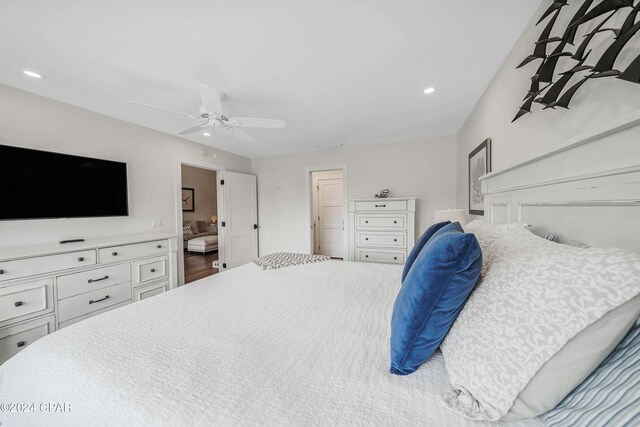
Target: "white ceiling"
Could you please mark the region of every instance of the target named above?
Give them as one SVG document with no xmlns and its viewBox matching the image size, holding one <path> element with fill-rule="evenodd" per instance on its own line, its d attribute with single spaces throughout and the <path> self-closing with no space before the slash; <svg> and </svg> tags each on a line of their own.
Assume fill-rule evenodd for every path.
<svg viewBox="0 0 640 427">
<path fill-rule="evenodd" d="M 199 105 L 198 84 L 203 82 L 227 93 L 223 104 L 226 115 L 286 119 L 287 129 L 249 129 L 258 142 L 247 144 L 221 132 L 208 138 L 197 133 L 188 139 L 251 157 L 315 150 L 322 146 L 359 144 L 412 139 L 456 133 L 540 3 L 536 0 L 326 0 L 322 1 L 286 0 L 183 1 L 153 0 L 1 0 L 0 5 L 0 83 L 1 83 L 171 134 L 195 124 L 193 119 L 125 104 L 123 98 L 195 113 Z M 47 79 L 33 80 L 20 73 L 25 67 L 45 74 Z M 431 96 L 422 93 L 429 85 L 438 89 Z"/>
</svg>

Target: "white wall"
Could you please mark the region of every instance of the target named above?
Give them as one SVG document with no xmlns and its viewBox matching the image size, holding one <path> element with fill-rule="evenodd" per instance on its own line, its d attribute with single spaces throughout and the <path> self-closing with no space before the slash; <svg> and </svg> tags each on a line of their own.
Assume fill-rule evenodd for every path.
<svg viewBox="0 0 640 427">
<path fill-rule="evenodd" d="M 190 188 L 194 189 L 195 210 L 192 212 L 183 211 L 183 221 L 210 221 L 212 215 L 217 213 L 217 190 L 216 171 L 189 166 L 182 164 L 182 187 Z"/>
<path fill-rule="evenodd" d="M 251 161 L 247 158 L 210 148 L 208 157 L 203 156 L 204 146 L 135 125 L 5 86 L 0 85 L 0 144 L 10 145 L 122 161 L 128 163 L 130 216 L 123 218 L 50 220 L 10 221 L 0 222 L 0 248 L 54 242 L 70 238 L 90 238 L 121 234 L 152 232 L 176 232 L 176 220 L 177 206 L 176 183 L 180 173 L 180 162 L 206 162 L 225 166 L 228 170 L 251 173 Z M 152 218 L 162 218 L 164 224 L 159 228 L 152 228 Z M 212 158 L 215 151 L 217 158 Z"/>
<path fill-rule="evenodd" d="M 530 85 L 530 79 L 540 65 L 538 60 L 516 71 L 516 66 L 533 51 L 534 43 L 539 37 L 544 25 L 534 26 L 552 1 L 544 1 L 519 39 L 458 134 L 458 206 L 468 209 L 468 154 L 487 137 L 493 138 L 493 170 L 497 171 L 513 163 L 525 160 L 544 150 L 583 132 L 607 123 L 616 118 L 640 109 L 640 85 L 613 78 L 593 79 L 582 86 L 573 99 L 569 110 L 563 109 L 541 111 L 540 106 L 534 107 L 534 112 L 511 123 Z M 623 51 L 615 65 L 622 70 L 637 56 L 640 49 L 640 36 L 636 35 Z M 595 38 L 590 46 L 593 50 L 587 64 L 593 65 L 600 56 L 606 44 L 611 42 L 611 32 L 605 32 Z M 581 2 L 571 2 L 569 6 L 563 8 L 552 36 L 562 32 Z M 609 21 L 605 27 L 618 28 L 626 16 L 626 12 Z M 576 63 L 570 59 L 562 59 L 557 69 L 566 70 Z M 581 41 L 583 32 L 592 30 L 595 24 L 584 24 L 578 33 L 577 42 Z M 568 45 L 568 50 L 575 49 Z"/>
<path fill-rule="evenodd" d="M 434 210 L 456 207 L 456 137 L 450 136 L 416 141 L 357 146 L 284 156 L 253 159 L 253 171 L 258 177 L 258 193 L 260 232 L 260 254 L 282 251 L 309 253 L 310 247 L 309 210 L 307 168 L 347 164 L 348 198 L 372 197 L 382 189 L 389 188 L 394 196 L 417 196 L 417 234 L 433 223 Z"/>
</svg>

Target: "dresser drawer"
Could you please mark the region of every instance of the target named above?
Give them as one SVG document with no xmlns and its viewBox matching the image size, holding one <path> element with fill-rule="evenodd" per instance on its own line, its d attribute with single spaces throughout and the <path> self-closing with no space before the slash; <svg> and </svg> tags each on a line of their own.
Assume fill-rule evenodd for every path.
<svg viewBox="0 0 640 427">
<path fill-rule="evenodd" d="M 15 325 L 7 328 L 0 329 L 0 364 L 4 362 L 28 346 L 38 339 L 41 338 L 54 331 L 54 315 L 46 317 L 24 323 L 19 325 Z"/>
<path fill-rule="evenodd" d="M 167 277 L 168 273 L 168 257 L 160 257 L 158 258 L 154 258 L 141 261 L 132 262 L 132 273 L 134 286 Z"/>
<path fill-rule="evenodd" d="M 406 254 L 403 252 L 371 251 L 367 250 L 360 250 L 359 253 L 358 261 L 365 262 L 385 263 L 394 264 L 404 264 Z"/>
<path fill-rule="evenodd" d="M 387 233 L 382 232 L 378 233 L 368 232 L 359 232 L 357 235 L 357 242 L 358 246 L 373 246 L 394 247 L 401 248 L 406 247 L 406 233 L 395 233 L 391 232 Z"/>
<path fill-rule="evenodd" d="M 407 200 L 388 200 L 380 199 L 380 201 L 355 201 L 355 207 L 356 211 L 391 211 L 395 210 L 402 211 L 407 209 Z"/>
<path fill-rule="evenodd" d="M 155 283 L 138 287 L 133 290 L 133 300 L 134 302 L 149 298 L 156 295 L 163 293 L 167 290 L 168 286 L 168 281 L 163 281 L 161 282 Z"/>
<path fill-rule="evenodd" d="M 164 254 L 168 253 L 169 249 L 169 243 L 165 240 L 158 241 L 127 245 L 117 246 L 99 249 L 98 259 L 100 263 L 111 263 L 140 257 Z"/>
<path fill-rule="evenodd" d="M 96 252 L 92 250 L 31 258 L 4 262 L 0 261 L 0 281 L 9 280 L 51 272 L 93 265 L 96 264 Z"/>
<path fill-rule="evenodd" d="M 128 282 L 131 280 L 130 264 L 125 264 L 115 265 L 69 275 L 61 276 L 57 278 L 57 299 L 59 300 L 87 292 L 121 283 Z"/>
<path fill-rule="evenodd" d="M 131 300 L 131 284 L 128 282 L 93 291 L 67 298 L 58 302 L 58 321 L 61 323 L 79 316 L 85 315 L 122 302 Z"/>
<path fill-rule="evenodd" d="M 392 215 L 358 214 L 356 219 L 358 228 L 362 230 L 373 229 L 392 229 L 402 230 L 406 229 L 407 215 L 403 214 Z"/>
<path fill-rule="evenodd" d="M 0 323 L 6 323 L 19 320 L 53 311 L 53 286 L 52 279 L 45 279 L 43 280 L 26 283 L 0 288 Z"/>
<path fill-rule="evenodd" d="M 127 301 L 104 308 L 85 315 L 80 316 L 64 322 L 58 324 L 58 330 L 89 318 L 100 314 L 106 312 L 113 310 L 117 308 L 125 306 L 131 303 L 128 299 Z"/>
</svg>

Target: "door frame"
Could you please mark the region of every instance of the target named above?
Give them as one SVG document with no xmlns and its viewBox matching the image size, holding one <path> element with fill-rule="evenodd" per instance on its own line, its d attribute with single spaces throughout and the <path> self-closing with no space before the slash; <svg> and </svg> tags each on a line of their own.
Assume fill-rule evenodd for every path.
<svg viewBox="0 0 640 427">
<path fill-rule="evenodd" d="M 311 178 L 312 172 L 333 171 L 342 170 L 343 188 L 343 219 L 344 223 L 343 240 L 343 260 L 348 260 L 349 235 L 348 196 L 348 169 L 347 164 L 333 164 L 328 165 L 309 167 L 305 169 L 306 179 L 305 191 L 306 207 L 308 223 L 307 246 L 310 254 L 314 254 L 313 223 L 313 201 L 312 180 Z"/>
<path fill-rule="evenodd" d="M 178 257 L 178 286 L 182 286 L 185 284 L 184 261 L 184 242 L 182 228 L 183 221 L 182 204 L 182 166 L 189 166 L 203 169 L 212 170 L 218 172 L 226 171 L 226 166 L 216 164 L 201 160 L 191 159 L 176 159 L 174 162 L 174 177 L 175 189 L 174 204 L 176 211 L 176 219 L 175 228 L 177 237 Z M 221 212 L 222 203 L 220 195 L 217 199 L 217 211 Z M 218 175 L 216 175 L 216 186 L 218 183 Z"/>
</svg>

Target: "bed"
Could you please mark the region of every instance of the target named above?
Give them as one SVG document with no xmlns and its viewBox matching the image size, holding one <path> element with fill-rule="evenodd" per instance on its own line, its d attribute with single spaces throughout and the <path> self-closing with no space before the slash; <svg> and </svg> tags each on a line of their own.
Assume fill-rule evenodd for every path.
<svg viewBox="0 0 640 427">
<path fill-rule="evenodd" d="M 0 367 L 0 402 L 70 402 L 72 413 L 0 413 L 3 425 L 399 425 L 452 426 L 495 425 L 470 421 L 445 408 L 441 400 L 449 385 L 441 354 L 437 354 L 413 376 L 400 377 L 389 374 L 389 324 L 393 301 L 400 285 L 401 266 L 331 261 L 265 271 L 252 263 L 126 307 L 74 324 L 42 339 Z M 509 425 L 526 427 L 543 425 L 537 418 Z"/>
<path fill-rule="evenodd" d="M 409 377 L 389 374 L 389 326 L 393 303 L 400 286 L 401 266 L 328 261 L 274 270 L 263 270 L 252 263 L 64 328 L 36 342 L 0 367 L 0 402 L 17 402 L 35 413 L 0 413 L 2 425 L 317 425 L 544 426 L 538 417 L 509 424 L 472 421 L 447 408 L 442 399 L 451 389 L 442 354 L 437 352 Z M 640 252 L 640 147 L 638 141 L 640 114 L 635 114 L 576 137 L 533 158 L 486 176 L 482 181 L 487 222 L 494 224 L 527 222 L 535 233 L 557 233 L 560 241 L 579 240 L 591 246 L 612 246 Z M 41 401 L 49 412 L 40 412 Z"/>
</svg>

